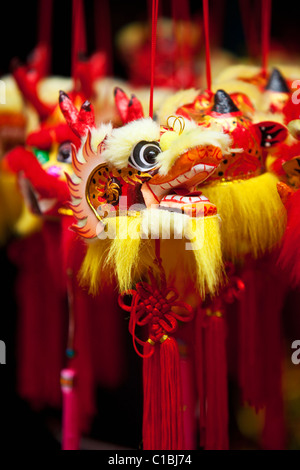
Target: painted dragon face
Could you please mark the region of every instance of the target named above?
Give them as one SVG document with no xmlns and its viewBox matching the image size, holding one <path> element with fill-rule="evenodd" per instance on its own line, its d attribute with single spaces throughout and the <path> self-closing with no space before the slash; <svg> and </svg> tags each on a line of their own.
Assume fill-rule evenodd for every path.
<svg viewBox="0 0 300 470">
<path fill-rule="evenodd" d="M 158 170 L 149 181 L 144 184 L 143 193 L 148 206 L 156 207 L 163 210 L 168 210 L 185 214 L 194 217 L 213 215 L 217 213 L 217 208 L 196 188 L 212 175 L 221 162 L 224 154 L 229 152 L 230 142 L 229 136 L 219 132 L 201 128 L 195 123 L 182 118 L 171 117 L 173 123 L 170 129 L 163 128 L 160 140 L 160 145 L 162 153 L 157 156 Z"/>
<path fill-rule="evenodd" d="M 224 156 L 216 172 L 211 176 L 207 182 L 218 180 L 224 181 L 249 178 L 257 176 L 263 172 L 264 168 L 264 150 L 277 144 L 285 139 L 287 135 L 287 129 L 280 124 L 270 121 L 266 121 L 255 124 L 240 110 L 230 96 L 224 90 L 218 90 L 214 96 L 214 101 L 212 107 L 200 110 L 194 109 L 191 113 L 191 118 L 195 120 L 198 124 L 208 129 L 212 127 L 217 127 L 227 134 L 229 134 L 233 140 L 232 147 L 232 152 L 228 155 Z M 182 107 L 175 112 L 178 114 L 182 112 Z M 187 113 L 187 108 L 183 106 L 183 111 Z M 188 109 L 192 109 L 191 104 Z"/>
<path fill-rule="evenodd" d="M 84 225 L 78 224 L 74 229 L 82 236 L 86 238 L 94 238 L 97 234 L 97 230 L 103 230 L 106 217 L 129 215 L 136 212 L 138 205 L 144 205 L 144 199 L 141 189 L 144 182 L 150 179 L 156 170 L 157 165 L 156 158 L 161 151 L 158 141 L 160 133 L 159 126 L 150 119 L 142 119 L 128 124 L 122 128 L 112 129 L 111 125 L 103 125 L 97 129 L 89 130 L 84 144 L 77 153 L 73 146 L 73 169 L 76 176 L 75 180 L 68 177 L 68 184 L 74 201 L 71 207 L 78 221 L 85 221 Z"/>
<path fill-rule="evenodd" d="M 26 142 L 26 148 L 18 147 L 5 156 L 9 166 L 18 176 L 19 184 L 24 199 L 31 212 L 38 215 L 55 217 L 59 216 L 61 210 L 70 197 L 65 175 L 72 172 L 71 144 L 80 146 L 80 139 L 72 132 L 67 124 L 62 122 L 63 117 L 57 108 L 50 115 L 47 122 L 43 123 L 38 130 L 28 135 Z M 55 120 L 54 114 L 58 116 Z M 52 124 L 56 121 L 56 125 Z"/>
<path fill-rule="evenodd" d="M 73 147 L 73 168 L 76 178 L 68 178 L 69 188 L 74 202 L 71 207 L 79 223 L 74 229 L 84 238 L 95 238 L 104 227 L 107 217 L 133 214 L 146 208 L 163 209 L 188 215 L 194 217 L 217 214 L 216 207 L 195 188 L 211 175 L 219 165 L 230 144 L 230 137 L 226 134 L 201 128 L 195 123 L 188 121 L 175 119 L 173 126 L 169 128 L 160 126 L 150 118 L 143 118 L 127 124 L 121 128 L 113 129 L 108 125 L 89 131 L 82 148 L 76 153 Z"/>
<path fill-rule="evenodd" d="M 90 245 L 82 268 L 91 289 L 96 289 L 98 277 L 107 278 L 116 273 L 120 290 L 125 292 L 139 275 L 147 275 L 147 268 L 156 269 L 152 238 L 161 239 L 161 255 L 167 274 L 180 273 L 169 261 L 182 262 L 187 270 L 196 274 L 196 283 L 202 294 L 207 291 L 214 292 L 222 275 L 222 261 L 217 208 L 196 188 L 215 171 L 224 155 L 230 152 L 231 137 L 223 132 L 204 128 L 191 121 L 175 118 L 170 127 L 160 126 L 150 118 L 141 118 L 114 129 L 109 125 L 102 125 L 98 128 L 90 127 L 79 151 L 73 147 L 72 154 L 74 175 L 67 178 L 72 200 L 71 208 L 78 223 L 72 229 L 85 239 L 94 240 Z M 167 251 L 176 249 L 177 255 L 170 258 Z M 176 279 L 182 287 L 186 282 Z M 127 229 L 122 237 L 120 230 Z M 192 247 L 186 249 L 186 242 Z"/>
</svg>

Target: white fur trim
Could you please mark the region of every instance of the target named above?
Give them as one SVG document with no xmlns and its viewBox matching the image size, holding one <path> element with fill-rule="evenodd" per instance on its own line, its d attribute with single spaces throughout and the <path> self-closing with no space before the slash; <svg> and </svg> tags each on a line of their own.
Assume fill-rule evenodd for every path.
<svg viewBox="0 0 300 470">
<path fill-rule="evenodd" d="M 119 128 L 113 129 L 113 130 L 106 140 L 106 147 L 102 155 L 104 159 L 118 169 L 121 169 L 128 166 L 128 159 L 135 144 L 143 140 L 148 141 L 158 141 L 160 136 L 160 126 L 150 118 L 142 118 Z"/>
</svg>

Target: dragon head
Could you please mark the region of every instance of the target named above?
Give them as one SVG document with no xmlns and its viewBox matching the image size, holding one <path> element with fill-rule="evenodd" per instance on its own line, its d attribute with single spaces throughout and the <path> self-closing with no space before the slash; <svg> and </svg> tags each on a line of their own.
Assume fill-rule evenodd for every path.
<svg viewBox="0 0 300 470">
<path fill-rule="evenodd" d="M 216 126 L 224 132 L 230 135 L 233 141 L 231 154 L 224 156 L 217 170 L 207 182 L 214 180 L 221 180 L 225 181 L 237 179 L 245 179 L 257 176 L 263 172 L 264 168 L 264 150 L 276 145 L 287 137 L 287 129 L 281 124 L 271 121 L 264 121 L 254 124 L 252 120 L 241 111 L 231 97 L 223 90 L 217 90 L 211 106 L 201 110 L 194 108 L 190 115 L 199 125 L 208 128 Z M 180 114 L 182 110 L 180 107 L 175 114 Z M 185 106 L 183 111 L 187 112 Z M 192 109 L 191 105 L 188 109 Z"/>
<path fill-rule="evenodd" d="M 162 238 L 162 256 L 164 261 L 164 247 L 170 244 L 170 240 L 165 240 L 161 230 L 170 229 L 170 239 L 176 239 L 182 230 L 181 239 L 184 239 L 184 229 L 194 221 L 203 234 L 195 239 L 199 276 L 202 294 L 208 286 L 210 293 L 216 289 L 221 269 L 220 241 L 218 233 L 219 223 L 216 207 L 195 188 L 217 169 L 224 153 L 229 152 L 231 140 L 225 133 L 201 127 L 193 122 L 175 118 L 168 126 L 161 126 L 150 118 L 140 118 L 126 123 L 122 127 L 113 129 L 111 125 L 103 125 L 89 128 L 79 150 L 73 146 L 73 163 L 74 177 L 68 177 L 68 183 L 72 197 L 72 210 L 78 223 L 72 228 L 85 239 L 94 239 L 96 243 L 89 244 L 88 254 L 84 264 L 87 274 L 94 270 L 99 274 L 102 268 L 99 260 L 103 258 L 104 239 L 111 238 L 103 236 L 114 225 L 128 224 L 128 234 L 133 227 L 136 233 L 124 239 L 114 231 L 113 240 L 109 240 L 108 259 L 113 262 L 113 271 L 117 271 L 120 288 L 125 290 L 129 287 L 134 276 L 132 272 L 149 262 L 153 264 L 155 254 L 144 260 L 153 250 L 151 238 Z M 203 263 L 200 239 L 210 247 L 202 252 L 211 258 L 209 263 Z M 191 255 L 185 252 L 183 247 L 181 256 L 172 257 L 178 261 L 191 260 Z M 144 251 L 139 250 L 143 240 L 148 244 Z M 208 225 L 214 234 L 213 238 L 207 235 Z M 204 221 L 210 219 L 211 223 L 207 222 L 205 236 Z M 210 274 L 204 272 L 210 263 Z M 95 247 L 100 246 L 101 256 Z"/>
</svg>

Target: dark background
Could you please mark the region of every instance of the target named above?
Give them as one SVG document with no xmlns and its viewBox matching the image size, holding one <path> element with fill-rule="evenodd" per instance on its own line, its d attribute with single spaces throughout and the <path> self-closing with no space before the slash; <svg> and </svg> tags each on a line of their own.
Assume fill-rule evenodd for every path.
<svg viewBox="0 0 300 470">
<path fill-rule="evenodd" d="M 17 57 L 24 61 L 36 44 L 38 33 L 38 0 L 29 0 L 25 2 L 16 2 L 12 0 L 1 2 L 1 17 L 0 40 L 1 50 L 0 73 L 3 74 L 9 72 L 12 57 Z M 243 29 L 240 5 L 249 4 L 248 26 L 253 22 L 259 35 L 260 13 L 260 7 L 254 7 L 261 1 L 231 0 L 210 0 L 211 41 L 217 38 L 218 44 L 239 55 L 247 54 L 247 49 Z M 52 28 L 53 53 L 52 68 L 53 74 L 70 75 L 71 29 L 71 0 L 54 0 L 54 16 Z M 272 37 L 275 43 L 278 43 L 290 52 L 299 52 L 299 18 L 300 6 L 298 2 L 293 3 L 293 7 L 281 0 L 272 0 Z M 132 21 L 147 19 L 147 0 L 134 1 L 106 0 L 109 4 L 113 47 L 113 73 L 126 79 L 126 74 L 115 47 L 114 38 L 116 32 L 123 26 Z M 103 0 L 85 0 L 88 47 L 90 53 L 94 51 L 95 42 L 94 31 L 95 18 L 94 11 L 94 1 L 102 2 Z M 189 0 L 191 16 L 201 15 L 202 7 L 202 0 Z M 170 0 L 160 0 L 160 10 L 166 16 L 171 16 Z M 219 27 L 217 32 L 213 27 L 216 23 Z"/>
<path fill-rule="evenodd" d="M 59 449 L 59 444 L 49 431 L 47 425 L 50 416 L 59 423 L 60 413 L 54 410 L 46 410 L 39 414 L 32 411 L 29 405 L 18 397 L 15 390 L 15 330 L 17 315 L 14 292 L 15 268 L 8 260 L 6 251 L 3 247 L 0 251 L 1 281 L 0 293 L 1 301 L 0 330 L 0 339 L 6 342 L 7 350 L 7 366 L 0 366 L 0 449 Z M 139 448 L 141 436 L 141 380 L 140 361 L 133 352 L 128 334 L 129 379 L 123 387 L 113 392 L 101 389 L 98 394 L 100 413 L 95 419 L 91 434 L 94 438 L 133 448 Z M 9 73 L 11 58 L 17 57 L 24 61 L 36 43 L 38 31 L 38 1 L 15 2 L 11 0 L 1 3 L 1 18 L 0 39 L 1 51 L 0 74 Z M 238 1 L 232 0 L 225 2 L 215 0 L 210 2 L 211 14 L 223 28 L 218 34 L 211 30 L 212 42 L 217 36 L 219 44 L 238 55 L 246 54 L 247 50 Z M 71 0 L 55 0 L 54 4 L 52 73 L 60 75 L 70 76 L 71 28 Z M 134 20 L 145 20 L 147 16 L 147 1 L 140 2 L 109 0 L 113 49 L 113 71 L 115 76 L 126 78 L 126 72 L 113 41 L 116 33 L 121 27 Z M 273 40 L 292 52 L 300 52 L 299 35 L 299 4 L 297 11 L 287 8 L 287 2 L 273 1 L 272 32 Z M 89 53 L 93 52 L 95 47 L 93 1 L 85 0 L 88 45 Z M 201 14 L 201 1 L 190 1 L 192 15 Z M 162 13 L 170 16 L 170 2 L 165 0 L 161 2 Z M 251 21 L 259 23 L 260 19 L 253 14 Z"/>
</svg>

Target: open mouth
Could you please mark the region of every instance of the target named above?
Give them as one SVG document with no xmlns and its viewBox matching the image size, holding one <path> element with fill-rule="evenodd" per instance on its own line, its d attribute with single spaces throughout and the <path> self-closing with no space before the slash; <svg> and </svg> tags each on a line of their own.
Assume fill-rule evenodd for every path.
<svg viewBox="0 0 300 470">
<path fill-rule="evenodd" d="M 202 164 L 198 164 L 193 166 L 190 170 L 174 179 L 166 183 L 159 185 L 161 190 L 167 190 L 171 188 L 177 187 L 181 185 L 183 186 L 185 185 L 191 187 L 192 182 L 197 180 L 194 184 L 198 184 L 207 179 L 210 174 L 216 169 L 215 165 Z"/>
<path fill-rule="evenodd" d="M 159 209 L 171 211 L 176 212 L 187 215 L 191 217 L 201 217 L 210 215 L 214 215 L 217 213 L 217 209 L 215 205 L 210 202 L 209 199 L 200 192 L 188 192 L 184 189 L 178 188 L 175 193 L 169 194 L 162 198 L 160 202 Z"/>
</svg>

